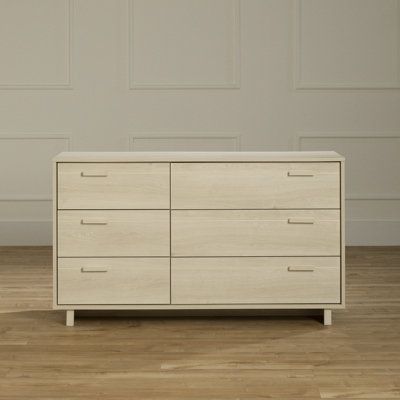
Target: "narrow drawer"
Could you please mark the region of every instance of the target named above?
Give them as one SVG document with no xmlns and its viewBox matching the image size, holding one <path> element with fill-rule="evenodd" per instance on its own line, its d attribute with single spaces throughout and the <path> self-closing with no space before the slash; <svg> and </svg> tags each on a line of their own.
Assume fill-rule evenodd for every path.
<svg viewBox="0 0 400 400">
<path fill-rule="evenodd" d="M 171 244 L 173 256 L 316 256 L 340 256 L 340 210 L 334 210 L 189 210 L 173 210 L 171 218 Z"/>
<path fill-rule="evenodd" d="M 340 168 L 338 162 L 313 163 L 307 163 L 171 163 L 171 204 L 173 209 L 242 209 L 299 208 L 340 208 Z"/>
<path fill-rule="evenodd" d="M 340 303 L 340 257 L 306 257 L 302 258 L 292 257 L 250 258 L 245 257 L 237 258 L 172 258 L 171 281 L 172 304 L 269 304 L 312 303 L 319 304 Z"/>
<path fill-rule="evenodd" d="M 163 210 L 63 210 L 58 212 L 58 256 L 63 257 L 74 257 L 85 256 L 89 257 L 106 256 L 169 256 L 170 252 L 169 245 L 169 211 Z"/>
<path fill-rule="evenodd" d="M 169 258 L 58 258 L 58 304 L 170 304 L 170 263 Z"/>
<path fill-rule="evenodd" d="M 169 163 L 59 163 L 58 168 L 58 209 L 169 209 Z"/>
</svg>

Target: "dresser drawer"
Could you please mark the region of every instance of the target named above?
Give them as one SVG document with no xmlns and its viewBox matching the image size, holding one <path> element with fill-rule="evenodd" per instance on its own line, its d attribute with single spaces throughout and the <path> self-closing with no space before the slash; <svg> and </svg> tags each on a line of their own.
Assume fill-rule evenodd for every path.
<svg viewBox="0 0 400 400">
<path fill-rule="evenodd" d="M 172 259 L 171 282 L 172 304 L 254 304 L 258 303 L 279 304 L 302 303 L 340 303 L 340 257 L 291 257 L 249 258 L 245 257 L 235 258 L 225 257 L 223 258 L 178 258 Z"/>
<path fill-rule="evenodd" d="M 169 163 L 58 163 L 58 209 L 169 209 Z"/>
<path fill-rule="evenodd" d="M 173 256 L 316 256 L 320 255 L 329 256 L 340 256 L 340 210 L 334 210 L 173 210 L 171 216 L 171 244 Z"/>
<path fill-rule="evenodd" d="M 340 166 L 338 162 L 313 163 L 172 163 L 171 168 L 171 206 L 175 209 L 232 209 L 307 208 L 340 208 Z"/>
<path fill-rule="evenodd" d="M 170 262 L 168 258 L 58 258 L 58 304 L 170 304 Z"/>
<path fill-rule="evenodd" d="M 170 252 L 169 245 L 169 211 L 163 210 L 63 210 L 58 212 L 58 256 L 64 257 L 89 256 L 87 257 L 106 256 L 169 256 Z"/>
</svg>

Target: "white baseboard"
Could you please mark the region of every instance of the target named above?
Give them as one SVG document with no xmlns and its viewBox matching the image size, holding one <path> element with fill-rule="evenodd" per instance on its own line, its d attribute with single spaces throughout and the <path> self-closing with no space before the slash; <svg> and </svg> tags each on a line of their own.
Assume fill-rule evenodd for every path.
<svg viewBox="0 0 400 400">
<path fill-rule="evenodd" d="M 52 221 L 44 220 L 30 221 L 23 220 L 19 221 L 0 221 L 0 246 L 35 246 L 52 245 Z"/>
<path fill-rule="evenodd" d="M 400 221 L 380 220 L 352 220 L 346 222 L 346 245 L 356 245 L 361 246 L 365 245 L 378 246 L 389 246 L 400 245 Z M 27 221 L 0 221 L 0 246 L 27 245 L 52 245 L 52 222 L 47 220 Z"/>
</svg>

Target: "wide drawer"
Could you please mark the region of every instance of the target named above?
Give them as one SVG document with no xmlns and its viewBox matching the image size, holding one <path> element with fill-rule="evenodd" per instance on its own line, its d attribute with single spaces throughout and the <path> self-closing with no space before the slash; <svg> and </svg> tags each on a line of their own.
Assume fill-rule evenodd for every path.
<svg viewBox="0 0 400 400">
<path fill-rule="evenodd" d="M 338 162 L 332 162 L 316 163 L 311 162 L 307 163 L 171 163 L 171 206 L 175 209 L 241 209 L 298 208 L 340 208 L 340 166 Z"/>
<path fill-rule="evenodd" d="M 58 209 L 169 209 L 169 163 L 58 163 Z"/>
<path fill-rule="evenodd" d="M 170 263 L 169 258 L 58 258 L 58 304 L 170 304 Z"/>
<path fill-rule="evenodd" d="M 63 257 L 88 256 L 88 257 L 105 256 L 169 256 L 170 252 L 169 243 L 169 211 L 163 210 L 63 210 L 58 212 L 58 256 Z"/>
<path fill-rule="evenodd" d="M 171 281 L 172 304 L 249 304 L 266 303 L 270 304 L 311 303 L 321 304 L 340 303 L 340 257 L 307 257 L 301 258 L 289 257 L 251 258 L 244 257 L 238 258 L 172 258 Z"/>
<path fill-rule="evenodd" d="M 329 256 L 340 256 L 340 210 L 334 210 L 173 210 L 171 216 L 171 248 L 173 256 L 316 256 L 320 255 Z"/>
</svg>

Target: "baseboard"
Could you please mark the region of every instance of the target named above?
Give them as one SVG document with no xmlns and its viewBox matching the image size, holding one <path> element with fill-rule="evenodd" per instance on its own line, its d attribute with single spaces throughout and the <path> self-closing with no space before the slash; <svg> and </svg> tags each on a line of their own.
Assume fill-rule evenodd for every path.
<svg viewBox="0 0 400 400">
<path fill-rule="evenodd" d="M 28 246 L 35 246 L 52 245 L 52 221 L 44 220 L 37 220 L 29 221 L 25 220 L 15 221 L 0 221 L 0 246 L 13 246 L 17 245 Z"/>
</svg>

